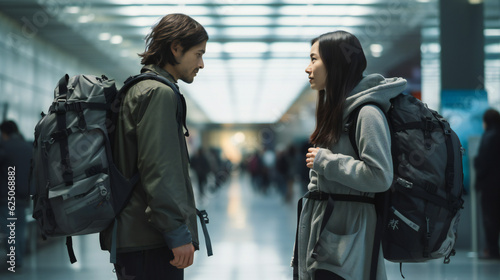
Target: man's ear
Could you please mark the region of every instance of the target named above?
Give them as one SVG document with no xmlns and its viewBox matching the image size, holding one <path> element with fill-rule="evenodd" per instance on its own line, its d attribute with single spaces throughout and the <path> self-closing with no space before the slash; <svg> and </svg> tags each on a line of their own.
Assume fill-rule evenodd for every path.
<svg viewBox="0 0 500 280">
<path fill-rule="evenodd" d="M 176 57 L 182 54 L 182 52 L 183 48 L 181 47 L 180 42 L 176 40 L 177 41 L 173 41 L 170 47 L 171 49 L 172 54 Z"/>
</svg>

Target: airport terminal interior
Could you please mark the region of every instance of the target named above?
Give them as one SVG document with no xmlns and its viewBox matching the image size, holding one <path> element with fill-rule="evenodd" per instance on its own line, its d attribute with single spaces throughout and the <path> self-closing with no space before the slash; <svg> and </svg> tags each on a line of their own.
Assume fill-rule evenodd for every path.
<svg viewBox="0 0 500 280">
<path fill-rule="evenodd" d="M 139 73 L 141 67 L 139 54 L 145 51 L 145 37 L 165 14 L 182 13 L 190 16 L 204 26 L 209 36 L 203 66 L 191 84 L 179 81 L 180 90 L 186 99 L 189 135 L 186 139 L 191 161 L 205 162 L 206 183 L 199 179 L 199 170 L 192 164 L 190 172 L 197 208 L 206 210 L 210 221 L 208 225 L 214 256 L 208 256 L 200 226 L 200 250 L 195 253 L 194 265 L 184 270 L 185 279 L 200 280 L 293 279 L 291 263 L 297 222 L 297 200 L 308 191 L 309 175 L 305 160 L 309 138 L 315 127 L 317 92 L 311 89 L 305 69 L 310 61 L 311 39 L 327 32 L 344 30 L 356 35 L 361 42 L 368 64 L 365 74 L 379 73 L 386 77 L 404 77 L 408 82 L 404 93 L 414 96 L 442 114 L 449 122 L 466 150 L 463 159 L 465 193 L 455 248 L 457 253 L 447 265 L 440 259 L 417 263 L 396 263 L 385 261 L 388 279 L 463 280 L 500 280 L 500 259 L 483 259 L 485 241 L 479 193 L 475 189 L 474 161 L 483 132 L 482 115 L 489 107 L 500 111 L 500 0 L 0 0 L 0 121 L 15 121 L 26 141 L 33 142 L 35 125 L 52 104 L 57 83 L 66 74 L 107 75 L 120 88 L 128 77 Z M 32 215 L 32 205 L 16 215 L 26 216 L 27 224 L 24 232 L 15 234 L 16 242 L 25 244 L 25 252 L 16 252 L 15 270 L 9 263 L 9 249 L 5 245 L 9 232 L 0 235 L 0 279 L 44 280 L 117 279 L 108 252 L 100 250 L 98 234 L 75 236 L 72 242 L 78 262 L 70 264 L 63 237 L 43 239 Z M 1 201 L 0 206 L 7 210 L 7 202 Z"/>
</svg>

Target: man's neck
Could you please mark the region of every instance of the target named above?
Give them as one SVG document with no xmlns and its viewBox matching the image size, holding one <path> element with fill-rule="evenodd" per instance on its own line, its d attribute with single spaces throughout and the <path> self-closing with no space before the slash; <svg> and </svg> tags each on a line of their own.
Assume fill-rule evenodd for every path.
<svg viewBox="0 0 500 280">
<path fill-rule="evenodd" d="M 164 70 L 170 74 L 175 81 L 176 82 L 178 81 L 178 77 L 176 77 L 175 70 L 174 66 L 168 63 L 163 67 Z"/>
</svg>

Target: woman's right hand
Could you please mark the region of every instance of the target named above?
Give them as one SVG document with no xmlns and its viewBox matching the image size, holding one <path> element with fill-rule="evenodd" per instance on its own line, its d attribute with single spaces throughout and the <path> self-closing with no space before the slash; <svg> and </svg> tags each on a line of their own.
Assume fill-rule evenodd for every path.
<svg viewBox="0 0 500 280">
<path fill-rule="evenodd" d="M 318 148 L 312 147 L 308 149 L 308 153 L 306 155 L 306 163 L 307 167 L 312 169 L 313 167 L 315 158 L 320 148 Z"/>
</svg>

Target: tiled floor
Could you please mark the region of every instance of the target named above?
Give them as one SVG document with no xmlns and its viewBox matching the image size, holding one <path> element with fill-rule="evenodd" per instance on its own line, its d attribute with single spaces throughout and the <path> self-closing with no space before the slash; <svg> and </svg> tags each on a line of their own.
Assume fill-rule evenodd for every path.
<svg viewBox="0 0 500 280">
<path fill-rule="evenodd" d="M 195 264 L 185 271 L 185 280 L 244 280 L 248 279 L 273 280 L 292 279 L 292 272 L 289 266 L 294 238 L 296 208 L 295 203 L 285 204 L 274 190 L 265 195 L 254 192 L 247 177 L 240 177 L 236 173 L 221 190 L 203 200 L 200 206 L 208 211 L 210 218 L 209 228 L 215 255 L 208 258 L 204 246 L 196 253 Z M 76 264 L 70 265 L 63 239 L 42 248 L 35 254 L 28 256 L 24 267 L 15 273 L 9 272 L 4 268 L 0 272 L 0 279 L 45 280 L 107 280 L 116 279 L 112 266 L 109 262 L 109 254 L 100 250 L 96 235 L 75 238 L 74 245 L 78 260 Z M 500 261 L 485 261 L 470 257 L 466 251 L 459 251 L 450 264 L 444 265 L 440 259 L 422 264 L 404 264 L 403 273 L 408 280 L 500 280 Z M 387 271 L 389 279 L 401 279 L 399 264 L 386 263 Z"/>
</svg>

